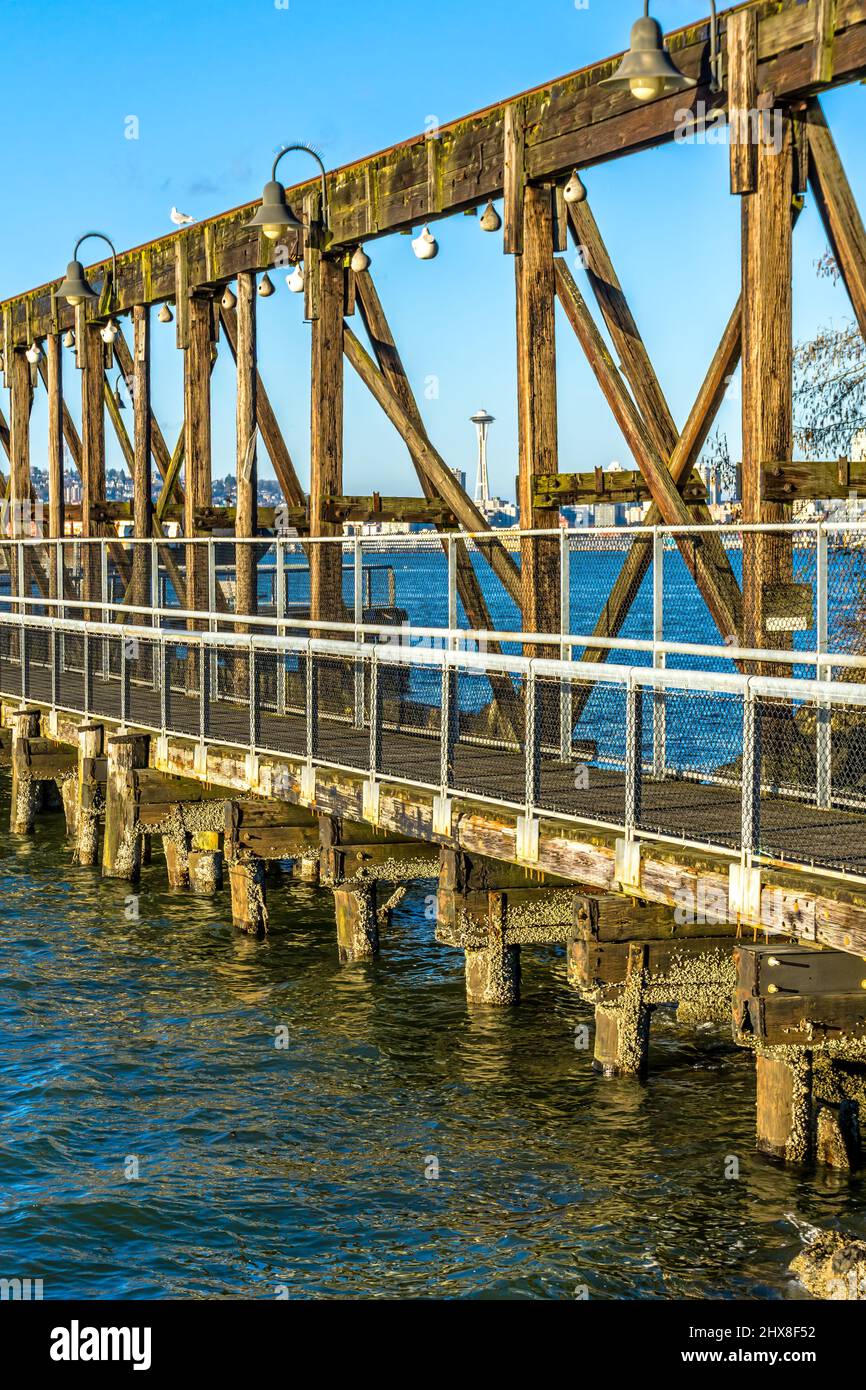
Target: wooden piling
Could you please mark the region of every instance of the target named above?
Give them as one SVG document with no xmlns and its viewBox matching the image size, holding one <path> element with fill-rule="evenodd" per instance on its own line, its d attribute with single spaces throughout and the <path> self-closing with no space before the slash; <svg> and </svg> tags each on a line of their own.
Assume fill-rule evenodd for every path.
<svg viewBox="0 0 866 1390">
<path fill-rule="evenodd" d="M 264 862 L 252 855 L 246 854 L 229 863 L 229 875 L 233 926 L 249 935 L 265 935 L 268 929 Z"/>
<path fill-rule="evenodd" d="M 102 791 L 96 776 L 96 760 L 102 755 L 103 739 L 103 726 L 99 724 L 85 724 L 78 727 L 78 791 L 76 821 L 76 859 L 81 866 L 94 867 L 98 864 L 99 818 L 103 801 Z"/>
<path fill-rule="evenodd" d="M 213 895 L 221 889 L 223 881 L 223 856 L 220 846 L 220 836 L 218 832 L 208 831 L 199 831 L 192 834 L 192 844 L 188 857 L 189 886 L 193 893 L 204 896 Z"/>
<path fill-rule="evenodd" d="M 351 887 L 344 884 L 333 889 L 336 919 L 339 959 L 345 963 L 374 957 L 379 951 L 379 927 L 376 910 L 376 884 L 363 884 Z"/>
<path fill-rule="evenodd" d="M 107 770 L 102 872 L 104 877 L 127 879 L 134 882 L 139 878 L 141 866 L 141 842 L 138 831 L 138 787 L 136 769 L 146 766 L 148 737 L 144 735 L 114 735 L 107 741 Z"/>
<path fill-rule="evenodd" d="M 178 834 L 163 834 L 162 839 L 162 844 L 167 873 L 168 887 L 172 889 L 185 889 L 190 886 L 188 840 L 187 835 L 182 831 Z"/>
<path fill-rule="evenodd" d="M 36 815 L 40 807 L 42 790 L 41 783 L 33 778 L 28 765 L 27 748 L 28 740 L 39 736 L 40 714 L 38 710 L 25 708 L 15 712 L 12 717 L 11 761 L 12 777 L 10 817 L 10 828 L 13 833 L 28 834 L 33 832 Z"/>
</svg>

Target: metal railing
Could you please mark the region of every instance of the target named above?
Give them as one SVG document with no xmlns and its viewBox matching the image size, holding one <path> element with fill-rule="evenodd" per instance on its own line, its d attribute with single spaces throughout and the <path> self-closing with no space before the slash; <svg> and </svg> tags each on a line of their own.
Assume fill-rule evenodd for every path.
<svg viewBox="0 0 866 1390">
<path fill-rule="evenodd" d="M 735 634 L 719 632 L 696 583 L 688 557 L 709 534 L 723 546 L 736 579 L 741 580 L 744 547 L 762 535 L 789 535 L 791 540 L 790 581 L 775 586 L 765 602 L 765 646 L 822 655 L 866 655 L 866 522 L 817 522 L 792 525 L 601 528 L 553 531 L 359 536 L 311 539 L 261 538 L 245 541 L 230 537 L 147 540 L 120 538 L 0 541 L 0 586 L 27 597 L 64 598 L 66 614 L 86 596 L 103 607 L 106 619 L 120 607 L 161 611 L 204 609 L 213 631 L 231 623 L 237 613 L 238 557 L 252 549 L 256 559 L 256 618 L 302 626 L 310 613 L 310 557 L 316 547 L 339 548 L 343 613 L 328 614 L 333 631 L 349 632 L 378 623 L 449 632 L 481 629 L 464 608 L 459 564 L 468 556 L 483 603 L 485 641 L 495 632 L 514 642 L 522 627 L 521 547 L 531 542 L 550 558 L 546 570 L 559 578 L 554 628 L 563 658 L 598 649 L 614 651 L 625 665 L 647 652 L 655 663 L 730 670 Z M 628 583 L 628 616 L 613 638 L 597 639 L 592 634 L 616 580 Z M 194 569 L 194 602 L 184 602 L 188 569 Z"/>
<path fill-rule="evenodd" d="M 373 806 L 381 781 L 431 790 L 443 809 L 457 796 L 510 809 L 529 827 L 542 816 L 616 832 L 627 841 L 649 840 L 707 847 L 746 865 L 768 861 L 808 865 L 837 877 L 866 880 L 866 685 L 849 681 L 821 681 L 554 660 L 496 653 L 319 638 L 168 630 L 6 613 L 0 616 L 0 694 L 12 701 L 30 702 L 130 727 L 238 749 L 248 754 L 291 758 L 313 773 L 316 767 L 338 767 L 363 775 Z"/>
</svg>

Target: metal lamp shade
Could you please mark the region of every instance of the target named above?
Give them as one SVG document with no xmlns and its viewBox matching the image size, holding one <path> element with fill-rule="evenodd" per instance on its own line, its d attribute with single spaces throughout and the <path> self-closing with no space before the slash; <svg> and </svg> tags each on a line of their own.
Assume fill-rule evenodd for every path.
<svg viewBox="0 0 866 1390">
<path fill-rule="evenodd" d="M 286 203 L 284 189 L 278 181 L 270 181 L 264 186 L 261 205 L 247 226 L 260 228 L 277 227 L 281 229 L 305 231 L 304 225 L 293 213 Z"/>
<path fill-rule="evenodd" d="M 99 296 L 90 285 L 86 279 L 82 263 L 76 259 L 68 263 L 66 275 L 57 291 L 57 297 L 66 298 L 69 303 L 74 303 L 78 301 L 97 301 Z"/>
<path fill-rule="evenodd" d="M 663 45 L 663 35 L 660 25 L 648 15 L 638 20 L 632 27 L 630 49 L 614 75 L 600 83 L 615 90 L 629 90 L 642 100 L 695 87 L 696 82 L 682 74 L 676 67 Z"/>
</svg>

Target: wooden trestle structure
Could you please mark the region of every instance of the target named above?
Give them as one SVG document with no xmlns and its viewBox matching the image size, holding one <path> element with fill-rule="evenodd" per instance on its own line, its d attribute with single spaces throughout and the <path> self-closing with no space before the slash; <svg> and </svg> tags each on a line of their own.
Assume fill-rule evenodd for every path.
<svg viewBox="0 0 866 1390">
<path fill-rule="evenodd" d="M 163 536 L 163 521 L 179 516 L 187 538 L 229 525 L 239 537 L 254 537 L 272 518 L 257 511 L 256 447 L 265 449 L 285 498 L 286 517 L 304 538 L 337 535 L 346 516 L 427 519 L 441 531 L 490 529 L 430 437 L 370 271 L 353 272 L 349 260 L 358 245 L 503 198 L 503 247 L 515 266 L 520 522 L 525 530 L 556 530 L 560 503 L 594 484 L 560 472 L 557 447 L 555 303 L 560 302 L 641 474 L 630 486 L 652 502 L 647 522 L 686 527 L 711 520 L 695 466 L 736 367 L 742 362 L 744 522 L 788 520 L 791 496 L 810 496 L 810 471 L 792 460 L 792 243 L 804 194 L 814 197 L 861 330 L 866 334 L 866 233 L 819 100 L 822 90 L 866 78 L 866 3 L 858 0 L 758 0 L 719 16 L 723 90 L 710 91 L 708 21 L 669 34 L 670 55 L 697 87 L 643 104 L 601 85 L 619 59 L 606 60 L 328 174 L 329 229 L 321 228 L 318 184 L 286 190 L 311 226 L 274 244 L 248 225 L 252 207 L 241 207 L 126 252 L 87 271 L 103 287 L 99 303 L 71 310 L 49 283 L 0 305 L 8 418 L 0 413 L 0 441 L 9 461 L 7 497 L 18 509 L 32 500 L 30 414 L 35 389 L 48 392 L 48 535 L 64 535 L 63 443 L 81 476 L 81 533 L 112 536 L 123 507 L 106 501 L 105 410 L 135 484 L 131 515 L 135 537 Z M 466 951 L 469 999 L 508 1004 L 518 997 L 519 950 L 535 943 L 566 942 L 571 979 L 597 1003 L 596 1061 L 608 1073 L 643 1073 L 649 1014 L 659 1003 L 677 1002 L 686 1017 L 734 1015 L 736 1036 L 758 1053 L 760 1145 L 778 1155 L 852 1161 L 851 1115 L 866 1095 L 861 1051 L 866 1030 L 866 895 L 793 870 L 763 877 L 763 926 L 796 944 L 745 944 L 720 866 L 692 851 L 661 852 L 626 873 L 611 839 L 543 825 L 531 867 L 521 858 L 513 821 L 463 805 L 448 833 L 439 832 L 429 800 L 381 790 L 373 830 L 360 779 L 318 776 L 312 798 L 295 768 L 280 786 L 213 743 L 202 762 L 193 747 L 70 718 L 8 707 L 15 830 L 30 830 L 43 784 L 60 785 L 80 863 L 97 863 L 96 823 L 104 817 L 103 871 L 134 879 L 150 836 L 163 836 L 170 881 L 216 892 L 227 859 L 235 922 L 253 931 L 266 927 L 264 861 L 290 857 L 334 888 L 341 955 L 352 960 L 373 953 L 394 894 L 377 904 L 376 884 L 440 876 L 439 938 Z M 727 324 L 685 424 L 678 429 L 588 201 L 566 205 L 562 186 L 571 172 L 673 141 L 683 113 L 700 105 L 744 130 L 737 113 L 759 113 L 757 126 L 731 141 L 731 190 L 742 206 L 742 279 Z M 268 396 L 256 338 L 257 278 L 277 257 L 305 266 L 305 317 L 311 324 L 311 479 L 306 496 Z M 768 588 L 791 578 L 790 539 L 756 534 L 744 548 L 742 589 L 717 536 L 677 540 L 721 637 L 751 648 L 769 647 L 763 609 Z M 384 499 L 346 495 L 343 472 L 343 378 L 348 361 L 406 443 L 422 497 Z M 556 547 L 525 538 L 519 564 L 494 537 L 482 553 L 521 610 L 525 632 L 559 631 L 560 579 Z M 237 365 L 237 506 L 230 512 L 213 507 L 211 492 L 211 372 L 223 342 Z M 151 317 L 166 302 L 173 306 L 184 381 L 184 428 L 175 442 L 162 432 L 151 406 Z M 633 546 L 597 617 L 596 637 L 619 634 L 652 558 L 648 542 Z M 339 546 L 309 546 L 311 623 L 343 617 Z M 471 626 L 494 628 L 474 565 L 461 544 L 456 585 Z M 673 909 L 684 883 L 698 896 L 702 884 L 726 905 L 720 925 L 678 922 Z M 174 576 L 181 608 L 208 609 L 207 578 L 191 545 L 184 577 Z M 581 249 L 589 285 L 614 346 L 610 352 L 565 257 L 570 240 Z M 80 434 L 64 401 L 71 377 L 61 338 L 72 328 L 82 404 Z M 256 612 L 255 550 L 238 560 L 238 613 Z M 767 988 L 793 950 L 808 958 L 808 987 Z M 126 431 L 108 376 L 119 368 L 133 384 L 134 430 Z M 146 601 L 147 574 L 119 550 L 131 600 Z M 779 148 L 750 133 L 766 119 L 780 124 Z M 121 325 L 113 346 L 99 336 L 109 312 Z M 33 367 L 24 354 L 33 342 L 45 343 L 45 358 Z M 95 576 L 85 574 L 84 599 L 96 597 Z M 607 649 L 586 649 L 584 660 L 605 661 Z M 55 580 L 43 572 L 35 579 L 46 594 Z M 221 303 L 232 284 L 237 307 Z"/>
</svg>

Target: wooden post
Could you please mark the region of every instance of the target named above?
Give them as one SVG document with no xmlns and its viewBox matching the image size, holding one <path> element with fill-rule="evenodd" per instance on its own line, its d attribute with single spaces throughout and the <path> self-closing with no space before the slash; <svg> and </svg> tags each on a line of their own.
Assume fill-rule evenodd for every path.
<svg viewBox="0 0 866 1390">
<path fill-rule="evenodd" d="M 152 440 L 152 419 L 150 389 L 150 308 L 146 305 L 135 305 L 133 311 L 133 350 L 131 391 L 134 410 L 133 515 L 133 531 L 135 539 L 143 542 L 151 537 L 153 516 L 151 462 Z M 141 606 L 149 605 L 150 587 L 150 551 L 148 546 L 142 543 L 133 546 L 132 569 L 132 603 Z"/>
<path fill-rule="evenodd" d="M 30 472 L 30 417 L 33 397 L 31 381 L 30 366 L 23 351 L 16 350 L 12 352 L 9 367 L 11 374 L 10 465 L 10 475 L 12 507 L 12 535 L 30 535 L 30 529 L 25 520 L 29 515 L 31 477 Z"/>
<path fill-rule="evenodd" d="M 321 257 L 319 317 L 312 322 L 310 525 L 310 538 L 338 534 L 339 528 L 324 520 L 324 499 L 329 494 L 341 494 L 343 489 L 343 316 L 344 288 L 342 267 L 337 261 Z M 339 620 L 343 615 L 342 590 L 342 557 L 340 545 L 313 545 L 309 549 L 311 619 Z"/>
<path fill-rule="evenodd" d="M 187 834 L 181 829 L 178 833 L 162 835 L 162 843 L 169 889 L 183 889 L 188 888 L 190 883 L 189 870 L 189 851 Z"/>
<path fill-rule="evenodd" d="M 376 887 L 374 883 L 350 887 L 345 884 L 333 888 L 338 943 L 339 959 L 345 963 L 373 957 L 379 953 L 379 932 L 376 908 Z"/>
<path fill-rule="evenodd" d="M 211 409 L 210 394 L 212 311 L 210 298 L 194 296 L 188 300 L 188 326 L 189 340 L 184 355 L 185 485 L 184 531 L 188 539 L 195 536 L 195 511 L 211 505 Z M 187 547 L 187 607 L 191 609 L 207 609 L 207 568 L 204 548 L 191 545 Z"/>
<path fill-rule="evenodd" d="M 85 537 L 95 537 L 100 531 L 94 517 L 94 505 L 104 503 L 106 495 L 104 405 L 104 350 L 98 326 L 85 322 L 81 314 L 76 340 L 82 364 L 82 458 L 81 477 L 82 487 L 81 534 Z M 90 600 L 100 597 L 101 582 L 98 548 L 85 545 L 83 565 L 83 597 Z M 92 619 L 98 616 L 95 612 L 85 609 L 85 618 Z"/>
<path fill-rule="evenodd" d="M 36 709 L 21 709 L 12 714 L 11 765 L 12 776 L 11 783 L 10 828 L 13 833 L 28 834 L 33 833 L 35 818 L 41 803 L 41 783 L 31 776 L 28 763 L 28 740 L 38 737 L 40 725 L 40 712 Z"/>
<path fill-rule="evenodd" d="M 518 501 L 522 529 L 551 529 L 551 541 L 537 539 L 522 541 L 522 612 L 524 631 L 559 631 L 559 555 L 556 540 L 559 519 L 552 509 L 536 509 L 533 502 L 534 475 L 558 472 L 554 270 L 553 263 L 553 220 L 550 188 L 527 186 L 523 202 L 523 251 L 515 257 L 517 346 L 519 458 Z"/>
<path fill-rule="evenodd" d="M 62 375 L 62 347 L 60 333 L 51 333 L 47 339 L 48 447 L 47 455 L 49 504 L 48 533 L 50 537 L 63 537 L 65 526 L 65 501 L 63 467 L 63 398 Z M 52 596 L 60 597 L 56 591 L 56 565 L 49 559 L 49 576 L 50 592 Z"/>
<path fill-rule="evenodd" d="M 99 816 L 102 805 L 102 794 L 96 776 L 95 763 L 102 753 L 103 739 L 103 726 L 99 724 L 85 724 L 78 727 L 78 796 L 76 820 L 76 830 L 77 840 L 75 857 L 80 865 L 94 868 L 98 862 Z"/>
<path fill-rule="evenodd" d="M 208 831 L 199 831 L 192 834 L 192 844 L 188 857 L 189 885 L 193 893 L 205 896 L 214 894 L 222 887 L 223 877 L 223 857 L 220 847 L 220 836 L 218 832 Z"/>
<path fill-rule="evenodd" d="M 102 873 L 104 877 L 127 879 L 133 883 L 140 877 L 141 859 L 141 842 L 138 832 L 138 784 L 136 770 L 147 765 L 147 735 L 115 735 L 107 741 L 107 766 L 105 820 Z"/>
<path fill-rule="evenodd" d="M 791 460 L 793 440 L 792 327 L 792 189 L 793 169 L 790 119 L 774 111 L 771 118 L 783 120 L 783 141 L 779 153 L 769 139 L 758 140 L 756 191 L 742 198 L 742 292 L 743 310 L 742 493 L 744 522 L 790 522 L 791 508 L 786 504 L 761 502 L 761 465 L 766 462 Z M 768 639 L 763 616 L 768 585 L 791 581 L 792 553 L 790 537 L 767 535 L 746 540 L 743 551 L 743 618 L 745 646 L 779 645 L 779 635 Z"/>
<path fill-rule="evenodd" d="M 237 495 L 235 526 L 236 537 L 254 537 L 257 533 L 257 462 L 255 440 L 257 408 L 256 328 L 256 282 L 254 273 L 244 272 L 237 277 L 237 328 L 236 351 L 237 377 L 236 440 L 237 450 L 236 461 Z M 257 609 L 257 571 L 255 547 L 247 544 L 236 545 L 236 612 L 251 615 Z"/>
<path fill-rule="evenodd" d="M 471 1004 L 505 1006 L 519 1004 L 521 972 L 520 947 L 506 944 L 505 933 L 505 899 L 501 891 L 491 891 L 488 895 L 488 942 L 486 947 L 465 949 L 465 977 L 467 1001 Z"/>
<path fill-rule="evenodd" d="M 233 925 L 249 935 L 265 935 L 268 928 L 268 916 L 266 904 L 265 871 L 264 861 L 249 853 L 229 863 L 229 871 Z"/>
<path fill-rule="evenodd" d="M 760 1151 L 793 1163 L 804 1163 L 812 1156 L 814 1148 L 812 1078 L 812 1053 L 805 1049 L 796 1053 L 792 1048 L 776 1053 L 772 1050 L 756 1053 L 757 1147 Z"/>
</svg>

